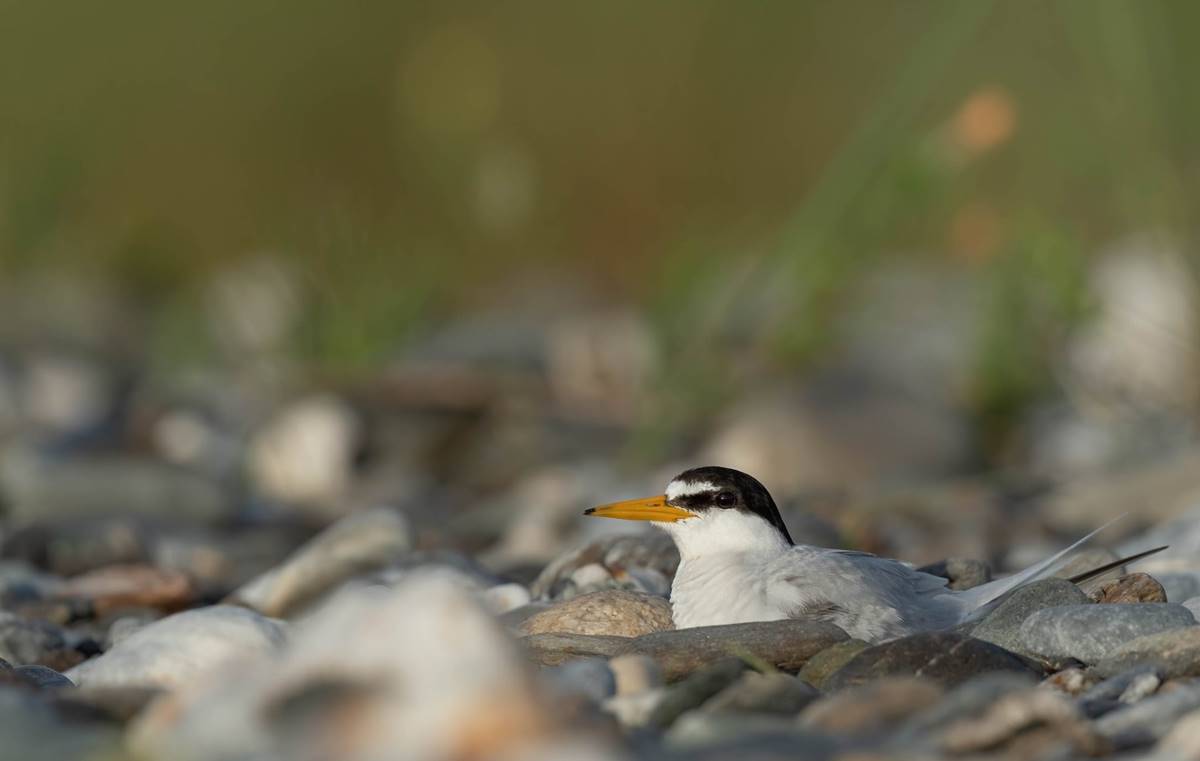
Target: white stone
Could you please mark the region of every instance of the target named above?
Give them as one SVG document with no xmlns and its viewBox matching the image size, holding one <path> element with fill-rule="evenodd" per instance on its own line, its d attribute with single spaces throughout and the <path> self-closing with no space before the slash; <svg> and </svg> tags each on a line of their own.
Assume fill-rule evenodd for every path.
<svg viewBox="0 0 1200 761">
<path fill-rule="evenodd" d="M 82 663 L 66 672 L 67 677 L 81 687 L 154 687 L 176 689 L 202 681 L 232 662 L 252 662 L 270 654 L 285 641 L 286 631 L 283 625 L 247 609 L 231 606 L 213 606 L 178 613 L 140 628 L 119 640 L 108 652 Z"/>
<path fill-rule="evenodd" d="M 331 395 L 317 395 L 295 401 L 253 436 L 249 450 L 249 468 L 255 483 L 267 496 L 285 503 L 330 510 L 345 493 L 350 481 L 353 460 L 361 431 L 360 421 L 352 409 L 340 399 Z"/>
</svg>

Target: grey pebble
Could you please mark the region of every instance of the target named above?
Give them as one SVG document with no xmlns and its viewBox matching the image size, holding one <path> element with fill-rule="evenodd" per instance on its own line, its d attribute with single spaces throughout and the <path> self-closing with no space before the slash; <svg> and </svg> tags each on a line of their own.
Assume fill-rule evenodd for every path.
<svg viewBox="0 0 1200 761">
<path fill-rule="evenodd" d="M 1021 632 L 1022 624 L 1032 615 L 1041 610 L 1057 606 L 1091 604 L 1090 598 L 1074 584 L 1064 579 L 1050 578 L 1035 582 L 1015 591 L 969 631 L 971 636 L 1011 650 L 1022 649 Z"/>
<path fill-rule="evenodd" d="M 1181 605 L 1168 603 L 1143 604 L 1091 604 L 1056 606 L 1035 612 L 1023 622 L 1020 632 L 1020 649 L 1049 658 L 1074 658 L 1087 663 L 1094 663 L 1110 655 L 1132 639 L 1145 635 L 1197 625 L 1191 611 Z"/>
</svg>

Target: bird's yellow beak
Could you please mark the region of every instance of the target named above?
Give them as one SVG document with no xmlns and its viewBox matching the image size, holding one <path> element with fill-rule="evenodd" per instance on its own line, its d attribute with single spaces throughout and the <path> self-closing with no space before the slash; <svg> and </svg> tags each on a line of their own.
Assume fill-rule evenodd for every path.
<svg viewBox="0 0 1200 761">
<path fill-rule="evenodd" d="M 690 511 L 667 504 L 667 499 L 665 495 L 628 500 L 592 508 L 585 510 L 584 515 L 620 519 L 665 522 L 673 522 L 698 516 Z"/>
</svg>

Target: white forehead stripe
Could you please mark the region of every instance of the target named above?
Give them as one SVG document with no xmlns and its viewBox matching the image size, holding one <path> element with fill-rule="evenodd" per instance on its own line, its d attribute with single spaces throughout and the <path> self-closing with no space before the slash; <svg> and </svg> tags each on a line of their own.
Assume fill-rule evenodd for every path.
<svg viewBox="0 0 1200 761">
<path fill-rule="evenodd" d="M 666 491 L 666 495 L 668 499 L 673 499 L 703 493 L 716 491 L 718 487 L 710 481 L 676 481 L 669 482 Z"/>
</svg>

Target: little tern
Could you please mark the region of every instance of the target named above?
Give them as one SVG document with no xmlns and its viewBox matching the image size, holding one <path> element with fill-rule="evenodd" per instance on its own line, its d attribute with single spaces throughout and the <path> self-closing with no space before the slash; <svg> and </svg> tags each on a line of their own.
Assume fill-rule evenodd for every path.
<svg viewBox="0 0 1200 761">
<path fill-rule="evenodd" d="M 729 468 L 710 466 L 688 470 L 671 480 L 662 496 L 618 502 L 586 510 L 585 515 L 652 522 L 672 536 L 681 557 L 671 590 L 674 623 L 678 628 L 810 617 L 831 621 L 856 638 L 875 643 L 919 632 L 950 628 L 980 615 L 1010 591 L 1051 573 L 1063 557 L 1092 537 L 1096 531 L 1057 554 L 1014 575 L 963 591 L 948 590 L 946 579 L 916 570 L 902 562 L 862 552 L 795 545 L 768 490 L 752 476 Z M 1157 548 L 1072 577 L 1076 583 L 1164 548 Z"/>
</svg>

